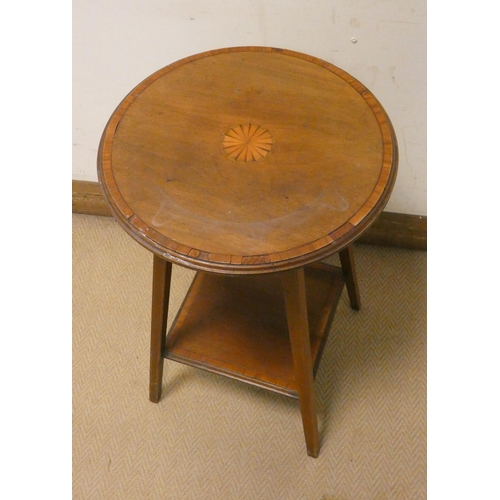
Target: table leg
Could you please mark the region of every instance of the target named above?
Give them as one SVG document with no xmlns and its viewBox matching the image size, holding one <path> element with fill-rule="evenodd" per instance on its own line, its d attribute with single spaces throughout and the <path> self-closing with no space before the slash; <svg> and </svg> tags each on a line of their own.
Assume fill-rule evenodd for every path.
<svg viewBox="0 0 500 500">
<path fill-rule="evenodd" d="M 172 265 L 171 263 L 155 255 L 154 254 L 153 269 L 152 312 L 151 323 L 150 371 L 149 397 L 151 402 L 157 403 L 161 395 L 163 368 L 164 357 L 163 356 L 165 345 L 169 300 Z"/>
<path fill-rule="evenodd" d="M 359 288 L 357 283 L 357 279 L 354 259 L 353 246 L 349 246 L 339 252 L 340 259 L 342 268 L 346 283 L 346 286 L 352 309 L 356 310 L 360 310 L 361 305 L 360 300 Z"/>
<path fill-rule="evenodd" d="M 308 455 L 317 458 L 319 451 L 319 438 L 312 363 L 306 299 L 304 269 L 300 268 L 284 272 L 282 278 L 288 326 L 289 330 L 296 381 Z"/>
</svg>

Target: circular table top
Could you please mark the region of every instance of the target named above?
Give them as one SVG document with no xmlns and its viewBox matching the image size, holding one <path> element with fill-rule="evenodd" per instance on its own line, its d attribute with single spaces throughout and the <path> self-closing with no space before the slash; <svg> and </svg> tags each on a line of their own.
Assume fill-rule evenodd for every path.
<svg viewBox="0 0 500 500">
<path fill-rule="evenodd" d="M 325 61 L 293 51 L 262 47 L 236 47 L 197 54 L 172 64 L 151 75 L 128 94 L 112 115 L 104 131 L 99 149 L 98 164 L 99 180 L 114 216 L 128 233 L 149 250 L 169 260 L 191 268 L 224 273 L 249 274 L 289 269 L 326 257 L 350 244 L 374 221 L 387 202 L 395 180 L 397 167 L 397 143 L 389 118 L 375 97 L 360 83 L 344 71 Z"/>
</svg>

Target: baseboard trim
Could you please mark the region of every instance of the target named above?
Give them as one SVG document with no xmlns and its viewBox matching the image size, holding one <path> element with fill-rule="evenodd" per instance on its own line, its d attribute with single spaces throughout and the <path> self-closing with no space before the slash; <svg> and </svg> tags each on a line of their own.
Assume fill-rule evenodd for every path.
<svg viewBox="0 0 500 500">
<path fill-rule="evenodd" d="M 427 250 L 427 217 L 389 212 L 382 212 L 373 225 L 357 240 L 359 243 L 419 250 Z M 72 180 L 72 212 L 80 214 L 111 217 L 111 212 L 102 194 L 100 186 L 97 182 L 80 181 Z"/>
</svg>

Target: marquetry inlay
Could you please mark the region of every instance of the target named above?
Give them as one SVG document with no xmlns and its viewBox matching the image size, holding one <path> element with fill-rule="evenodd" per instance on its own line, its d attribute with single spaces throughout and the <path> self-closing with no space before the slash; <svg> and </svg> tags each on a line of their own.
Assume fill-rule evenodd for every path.
<svg viewBox="0 0 500 500">
<path fill-rule="evenodd" d="M 252 124 L 244 124 L 232 128 L 225 133 L 222 143 L 224 150 L 229 157 L 238 161 L 248 162 L 255 161 L 265 157 L 271 151 L 274 142 L 272 136 L 268 130 L 258 125 Z"/>
</svg>

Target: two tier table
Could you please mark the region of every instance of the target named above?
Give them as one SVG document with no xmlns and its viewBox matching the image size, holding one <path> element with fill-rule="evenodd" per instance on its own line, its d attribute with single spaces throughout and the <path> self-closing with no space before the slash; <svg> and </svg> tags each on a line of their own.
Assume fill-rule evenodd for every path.
<svg viewBox="0 0 500 500">
<path fill-rule="evenodd" d="M 373 223 L 389 199 L 397 171 L 397 141 L 388 116 L 373 94 L 349 74 L 326 61 L 288 50 L 264 47 L 235 47 L 200 53 L 166 66 L 145 79 L 126 96 L 109 119 L 102 136 L 98 157 L 98 178 L 113 215 L 127 233 L 154 254 L 150 370 L 150 401 L 159 402 L 165 358 L 231 377 L 299 400 L 308 455 L 316 457 L 320 447 L 314 387 L 314 379 L 344 283 L 353 309 L 359 309 L 360 302 L 351 244 Z M 167 335 L 167 317 L 172 263 L 198 271 L 175 320 Z M 324 264 L 324 258 L 339 252 L 341 267 Z"/>
</svg>

